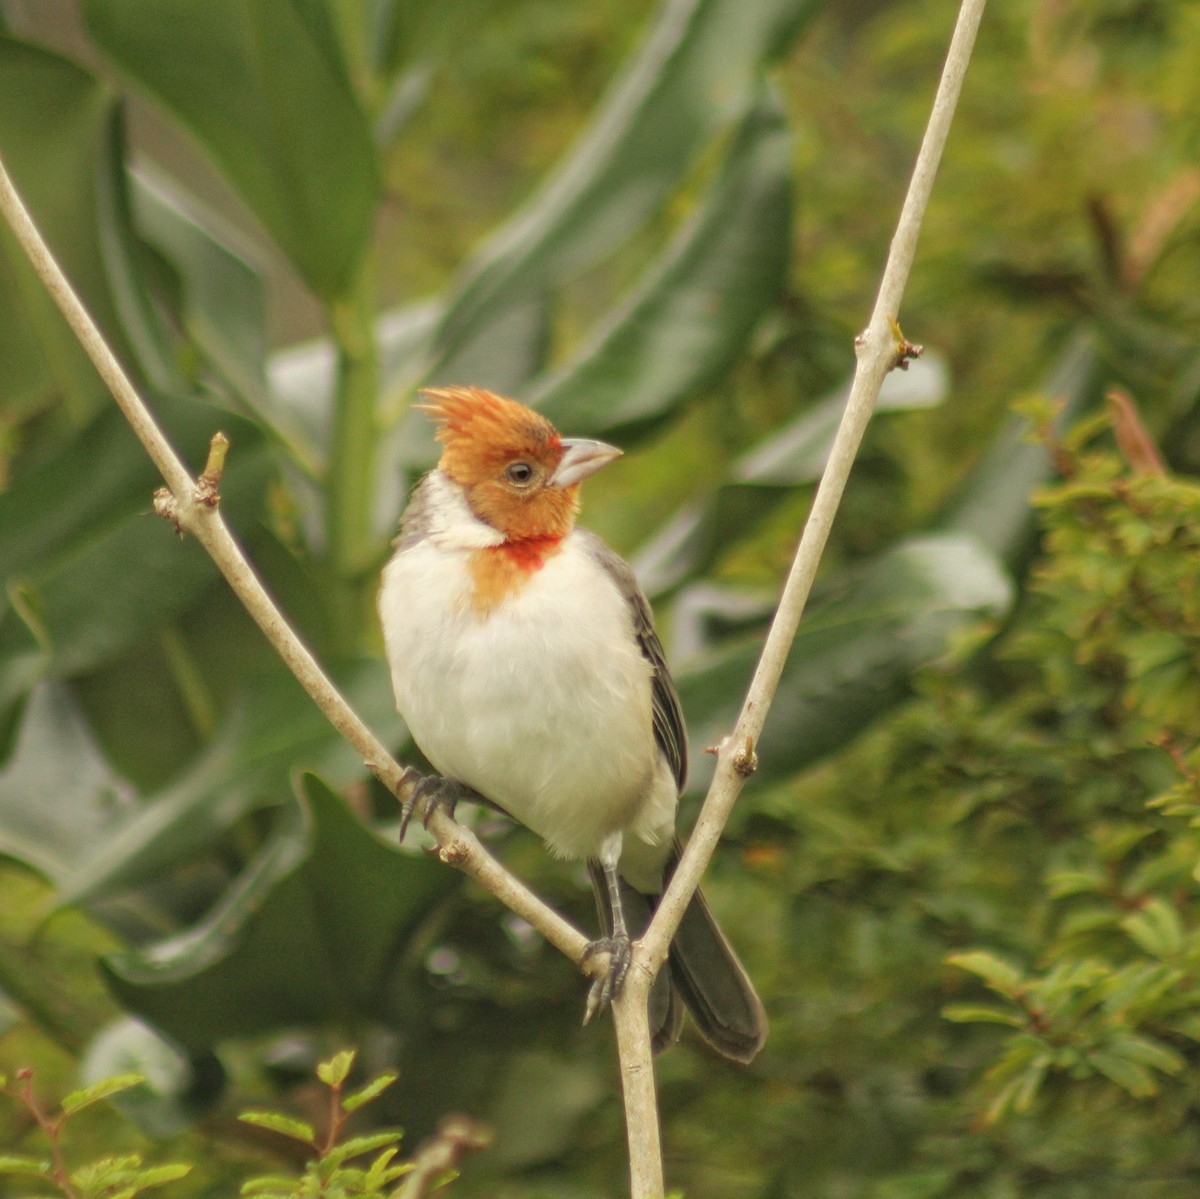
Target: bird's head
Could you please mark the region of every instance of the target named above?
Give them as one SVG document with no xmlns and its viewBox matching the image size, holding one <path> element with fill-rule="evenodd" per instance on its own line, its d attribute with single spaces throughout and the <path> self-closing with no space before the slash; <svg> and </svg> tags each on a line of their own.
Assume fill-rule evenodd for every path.
<svg viewBox="0 0 1200 1199">
<path fill-rule="evenodd" d="M 438 467 L 462 489 L 473 514 L 514 541 L 542 538 L 561 538 L 571 531 L 577 514 L 579 486 L 583 479 L 620 455 L 621 451 L 598 441 L 562 438 L 548 419 L 515 401 L 475 387 L 454 387 L 423 390 L 424 403 L 418 407 L 429 413 L 438 427 L 437 436 L 444 448 Z"/>
</svg>

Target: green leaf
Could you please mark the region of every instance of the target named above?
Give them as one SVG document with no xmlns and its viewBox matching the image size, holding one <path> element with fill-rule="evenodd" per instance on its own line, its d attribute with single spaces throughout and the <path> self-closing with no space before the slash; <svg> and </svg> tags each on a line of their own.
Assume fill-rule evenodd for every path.
<svg viewBox="0 0 1200 1199">
<path fill-rule="evenodd" d="M 795 487 L 818 480 L 845 407 L 851 380 L 775 431 L 736 461 L 727 479 L 717 490 L 687 503 L 641 546 L 633 564 L 646 595 L 654 597 L 707 570 L 732 540 L 743 537 Z M 877 412 L 919 409 L 942 403 L 948 389 L 948 370 L 943 358 L 932 352 L 910 364 L 908 372 L 893 372 L 885 378 L 876 405 Z"/>
<path fill-rule="evenodd" d="M 30 1156 L 5 1154 L 0 1156 L 0 1174 L 9 1175 L 16 1175 L 49 1178 L 53 1169 L 52 1164 L 48 1159 L 38 1159 Z"/>
<path fill-rule="evenodd" d="M 1092 1049 L 1087 1052 L 1086 1061 L 1098 1072 L 1136 1098 L 1145 1098 L 1157 1093 L 1159 1086 L 1151 1072 L 1143 1065 L 1124 1056 L 1101 1049 Z"/>
<path fill-rule="evenodd" d="M 1186 1062 L 1182 1056 L 1159 1042 L 1145 1036 L 1125 1032 L 1109 1042 L 1108 1047 L 1115 1054 L 1167 1074 L 1177 1074 L 1185 1068 Z"/>
<path fill-rule="evenodd" d="M 296 1199 L 298 1179 L 284 1175 L 267 1175 L 249 1180 L 242 1184 L 239 1194 L 250 1196 L 260 1196 L 264 1199 Z"/>
<path fill-rule="evenodd" d="M 780 297 L 785 283 L 791 220 L 790 183 L 792 142 L 778 99 L 769 91 L 760 97 L 738 128 L 719 171 L 693 218 L 683 227 L 657 263 L 579 354 L 529 395 L 528 400 L 563 428 L 580 435 L 610 434 L 657 420 L 725 371 L 742 352 L 750 334 L 763 312 Z"/>
<path fill-rule="evenodd" d="M 239 1114 L 238 1119 L 242 1122 L 266 1129 L 305 1143 L 312 1143 L 315 1139 L 315 1131 L 312 1125 L 280 1113 L 265 1111 L 247 1111 Z"/>
<path fill-rule="evenodd" d="M 484 387 L 502 394 L 526 393 L 528 381 L 545 367 L 546 353 L 551 343 L 550 306 L 544 293 L 514 303 L 508 310 L 497 314 L 476 334 L 438 362 L 433 374 L 420 380 L 424 385 L 453 384 L 469 378 Z M 410 388 L 413 381 L 412 362 L 405 362 L 401 374 L 391 365 L 385 379 L 401 381 L 406 377 Z M 423 345 L 423 358 L 416 360 L 418 367 L 428 368 L 429 345 Z M 423 436 L 418 443 L 428 444 Z M 439 314 L 445 309 L 439 305 Z"/>
<path fill-rule="evenodd" d="M 370 1195 L 416 1168 L 414 1162 L 401 1162 L 393 1166 L 392 1163 L 398 1152 L 394 1146 L 381 1152 L 371 1164 L 364 1176 L 363 1190 Z"/>
<path fill-rule="evenodd" d="M 119 219 L 108 194 L 110 163 L 116 157 L 114 92 L 81 67 L 43 48 L 0 35 L 0 147 L 7 168 L 30 213 L 91 313 L 121 358 L 136 361 L 124 336 L 106 264 L 105 223 Z M 51 393 L 69 396 L 80 413 L 104 392 L 90 363 L 5 225 L 0 225 L 0 408 L 16 417 Z"/>
<path fill-rule="evenodd" d="M 643 224 L 682 179 L 700 150 L 724 127 L 746 111 L 758 84 L 759 65 L 779 48 L 816 6 L 808 0 L 666 0 L 653 27 L 606 97 L 591 122 L 532 199 L 489 238 L 466 271 L 437 340 L 443 355 L 452 353 L 516 305 L 594 263 Z"/>
<path fill-rule="evenodd" d="M 372 232 L 381 189 L 371 129 L 350 84 L 337 37 L 326 8 L 299 0 L 178 0 L 167 6 L 156 0 L 85 0 L 83 10 L 91 38 L 117 65 L 192 131 L 314 292 L 328 301 L 345 295 L 354 280 Z"/>
<path fill-rule="evenodd" d="M 1016 1084 L 1010 1097 L 1012 1110 L 1017 1113 L 1027 1112 L 1031 1107 L 1047 1075 L 1050 1063 L 1043 1057 L 1033 1063 L 1014 1080 Z"/>
<path fill-rule="evenodd" d="M 319 467 L 327 455 L 336 383 L 337 358 L 332 339 L 325 337 L 298 343 L 273 354 L 268 363 L 270 421 L 289 429 L 298 428 Z M 396 429 L 409 409 L 408 400 L 422 373 L 428 343 L 442 310 L 437 302 L 423 301 L 384 312 L 376 321 L 374 332 L 380 360 L 379 368 L 382 391 L 380 422 L 387 438 L 405 444 L 409 440 L 407 428 L 399 438 Z M 427 463 L 435 456 L 431 434 L 409 455 L 386 444 L 380 458 Z M 414 425 L 421 432 L 427 431 L 427 420 Z M 401 505 L 398 497 L 390 510 L 393 515 Z"/>
<path fill-rule="evenodd" d="M 113 1106 L 151 1136 L 162 1140 L 175 1135 L 194 1124 L 197 1118 L 208 1110 L 220 1095 L 226 1077 L 220 1063 L 213 1057 L 190 1059 L 158 1033 L 140 1021 L 125 1016 L 108 1024 L 89 1043 L 80 1068 L 84 1082 L 96 1081 L 121 1073 L 136 1072 L 145 1078 L 144 1084 L 112 1099 Z"/>
<path fill-rule="evenodd" d="M 137 1183 L 138 1189 L 147 1189 L 165 1185 L 182 1179 L 190 1174 L 193 1168 L 190 1164 L 166 1164 L 159 1166 L 145 1168 L 139 1171 L 137 1177 Z"/>
<path fill-rule="evenodd" d="M 266 387 L 266 289 L 262 275 L 193 213 L 198 201 L 185 195 L 179 185 L 134 173 L 132 180 L 132 199 L 139 232 L 158 249 L 177 274 L 181 291 L 180 314 L 189 336 L 237 397 L 250 405 L 256 416 L 261 417 Z"/>
<path fill-rule="evenodd" d="M 193 1052 L 205 1050 L 222 1040 L 324 1019 L 363 1016 L 404 1025 L 404 1012 L 396 1006 L 396 972 L 406 968 L 405 945 L 433 906 L 459 883 L 443 866 L 385 843 L 356 819 L 339 797 L 311 775 L 301 780 L 299 801 L 284 812 L 269 843 L 211 913 L 198 926 L 143 953 L 112 954 L 103 961 L 104 972 L 121 1002 Z"/>
<path fill-rule="evenodd" d="M 0 772 L 0 853 L 30 866 L 51 881 L 60 882 L 89 857 L 99 840 L 117 824 L 129 801 L 127 784 L 112 770 L 95 743 L 70 694 L 58 684 L 46 683 L 34 688 L 24 709 L 10 756 Z"/>
<path fill-rule="evenodd" d="M 1153 897 L 1138 910 L 1123 918 L 1119 924 L 1141 949 L 1157 958 L 1167 959 L 1176 956 L 1184 949 L 1185 931 L 1178 912 L 1174 906 L 1159 897 Z"/>
<path fill-rule="evenodd" d="M 344 1162 L 362 1155 L 394 1146 L 402 1137 L 398 1131 L 385 1131 L 351 1138 L 338 1145 L 323 1157 L 323 1164 L 339 1166 Z"/>
<path fill-rule="evenodd" d="M 960 1004 L 945 1006 L 941 1011 L 944 1018 L 956 1023 L 991 1023 L 1004 1025 L 1015 1028 L 1024 1028 L 1028 1022 L 1026 1017 L 1010 1010 L 983 1004 Z"/>
<path fill-rule="evenodd" d="M 1023 417 L 1015 417 L 969 474 L 939 515 L 938 527 L 972 536 L 1009 564 L 1015 564 L 1027 550 L 1034 524 L 1030 495 L 1054 473 L 1047 447 L 1029 441 L 1029 421 Z M 1063 401 L 1055 426 L 1060 432 L 1077 416 L 1094 392 L 1099 374 L 1099 358 L 1091 331 L 1079 330 L 1069 341 L 1042 387 L 1043 394 Z"/>
<path fill-rule="evenodd" d="M 775 777 L 808 765 L 854 738 L 874 719 L 908 695 L 913 672 L 944 654 L 952 637 L 974 621 L 1001 616 L 1011 603 L 1012 584 L 995 559 L 972 540 L 954 537 L 913 538 L 828 582 L 805 616 L 787 663 L 771 713 L 757 750 L 761 772 Z M 760 649 L 757 642 L 714 652 L 695 666 L 677 673 L 676 680 L 691 733 L 692 756 L 689 789 L 702 787 L 709 771 L 702 747 L 718 743 L 733 726 Z"/>
<path fill-rule="evenodd" d="M 100 531 L 71 557 L 53 565 L 37 566 L 24 582 L 51 653 L 50 670 L 57 677 L 72 677 L 113 661 L 196 603 L 218 578 L 214 564 L 198 543 L 181 541 L 166 522 L 149 516 L 149 494 L 140 510 L 128 512 L 110 529 Z M 236 526 L 244 520 L 249 523 L 260 509 L 273 467 L 261 442 L 256 450 L 252 440 L 233 455 L 222 485 L 222 497 Z M 86 487 L 86 477 L 75 486 Z"/>
<path fill-rule="evenodd" d="M 356 1056 L 355 1051 L 348 1050 L 337 1053 L 333 1058 L 318 1064 L 316 1071 L 318 1079 L 329 1087 L 340 1087 L 348 1077 Z"/>
<path fill-rule="evenodd" d="M 360 1089 L 342 1100 L 342 1109 L 347 1112 L 352 1112 L 363 1106 L 377 1097 L 396 1082 L 400 1075 L 390 1072 L 382 1074 Z"/>
<path fill-rule="evenodd" d="M 995 989 L 1003 993 L 1012 993 L 1018 991 L 1024 984 L 1023 975 L 1017 967 L 994 954 L 981 950 L 947 955 L 946 962 L 976 975 L 981 978 Z"/>
<path fill-rule="evenodd" d="M 73 1114 L 88 1106 L 138 1086 L 145 1082 L 144 1076 L 137 1074 L 126 1074 L 102 1080 L 86 1088 L 69 1093 L 62 1101 L 62 1111 L 67 1114 Z"/>
<path fill-rule="evenodd" d="M 289 792 L 289 781 L 297 769 L 319 770 L 340 786 L 362 778 L 362 761 L 315 705 L 286 668 L 274 662 L 265 672 L 248 677 L 214 739 L 177 779 L 94 840 L 85 861 L 60 882 L 59 902 L 64 906 L 89 900 L 150 881 L 175 864 L 211 847 L 245 812 L 274 801 Z M 330 671 L 343 694 L 368 723 L 386 737 L 399 737 L 399 723 L 386 673 L 373 661 L 338 664 Z"/>
</svg>

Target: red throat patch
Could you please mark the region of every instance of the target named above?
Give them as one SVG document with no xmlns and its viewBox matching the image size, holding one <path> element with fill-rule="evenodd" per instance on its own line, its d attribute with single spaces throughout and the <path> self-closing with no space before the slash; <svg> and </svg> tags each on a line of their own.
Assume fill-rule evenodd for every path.
<svg viewBox="0 0 1200 1199">
<path fill-rule="evenodd" d="M 469 566 L 472 582 L 470 606 L 477 615 L 485 616 L 508 597 L 517 593 L 546 562 L 562 549 L 562 536 L 535 536 L 507 541 L 499 545 L 476 550 L 470 555 Z"/>
</svg>

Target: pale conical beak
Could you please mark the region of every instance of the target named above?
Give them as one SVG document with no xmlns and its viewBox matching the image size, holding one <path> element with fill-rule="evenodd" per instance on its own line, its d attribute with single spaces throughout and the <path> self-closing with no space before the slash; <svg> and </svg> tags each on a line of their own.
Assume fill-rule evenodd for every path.
<svg viewBox="0 0 1200 1199">
<path fill-rule="evenodd" d="M 564 452 L 559 464 L 549 482 L 551 486 L 568 487 L 578 483 L 621 455 L 621 450 L 600 441 L 584 439 L 565 439 L 561 442 Z"/>
</svg>

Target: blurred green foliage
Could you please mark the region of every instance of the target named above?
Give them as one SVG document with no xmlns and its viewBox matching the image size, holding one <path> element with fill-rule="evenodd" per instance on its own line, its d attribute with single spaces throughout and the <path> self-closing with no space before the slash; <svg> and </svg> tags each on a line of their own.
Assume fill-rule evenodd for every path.
<svg viewBox="0 0 1200 1199">
<path fill-rule="evenodd" d="M 705 885 L 767 999 L 773 1038 L 752 1068 L 735 1071 L 688 1042 L 659 1060 L 670 1181 L 691 1197 L 1184 1197 L 1200 1170 L 1191 1069 L 1197 1056 L 1197 709 L 1196 472 L 1200 467 L 1198 9 L 1182 0 L 1019 0 L 987 14 L 900 319 L 928 356 L 888 381 L 763 742 L 761 764 Z M 950 33 L 951 0 L 728 0 L 212 2 L 91 0 L 43 6 L 0 3 L 0 149 L 38 222 L 180 450 L 197 467 L 217 427 L 233 439 L 222 506 L 270 588 L 370 724 L 408 753 L 378 654 L 372 592 L 407 487 L 434 453 L 429 429 L 408 408 L 422 383 L 479 383 L 540 403 L 566 431 L 617 438 L 630 453 L 588 488 L 586 520 L 634 560 L 663 623 L 693 736 L 693 787 L 738 704 L 831 435 Z M 581 980 L 491 901 L 388 836 L 394 810 L 266 649 L 199 550 L 146 516 L 155 476 L 5 232 L 0 235 L 0 1069 L 35 1065 L 61 1091 L 136 1071 L 149 1082 L 117 1099 L 128 1118 L 201 1164 L 180 1193 L 226 1193 L 248 1158 L 276 1176 L 297 1163 L 230 1117 L 248 1099 L 308 1124 L 314 1063 L 354 1042 L 362 1077 L 400 1069 L 376 1109 L 417 1139 L 454 1109 L 490 1122 L 495 1144 L 468 1164 L 459 1193 L 593 1198 L 622 1187 L 623 1138 L 609 1038 L 579 1025 Z M 583 922 L 591 919 L 582 878 L 549 862 L 534 840 L 492 821 L 484 826 L 511 866 Z M 34 1129 L 0 1110 L 0 1148 L 30 1154 Z M 1113 419 L 1097 409 L 1113 386 L 1134 397 Z"/>
</svg>

